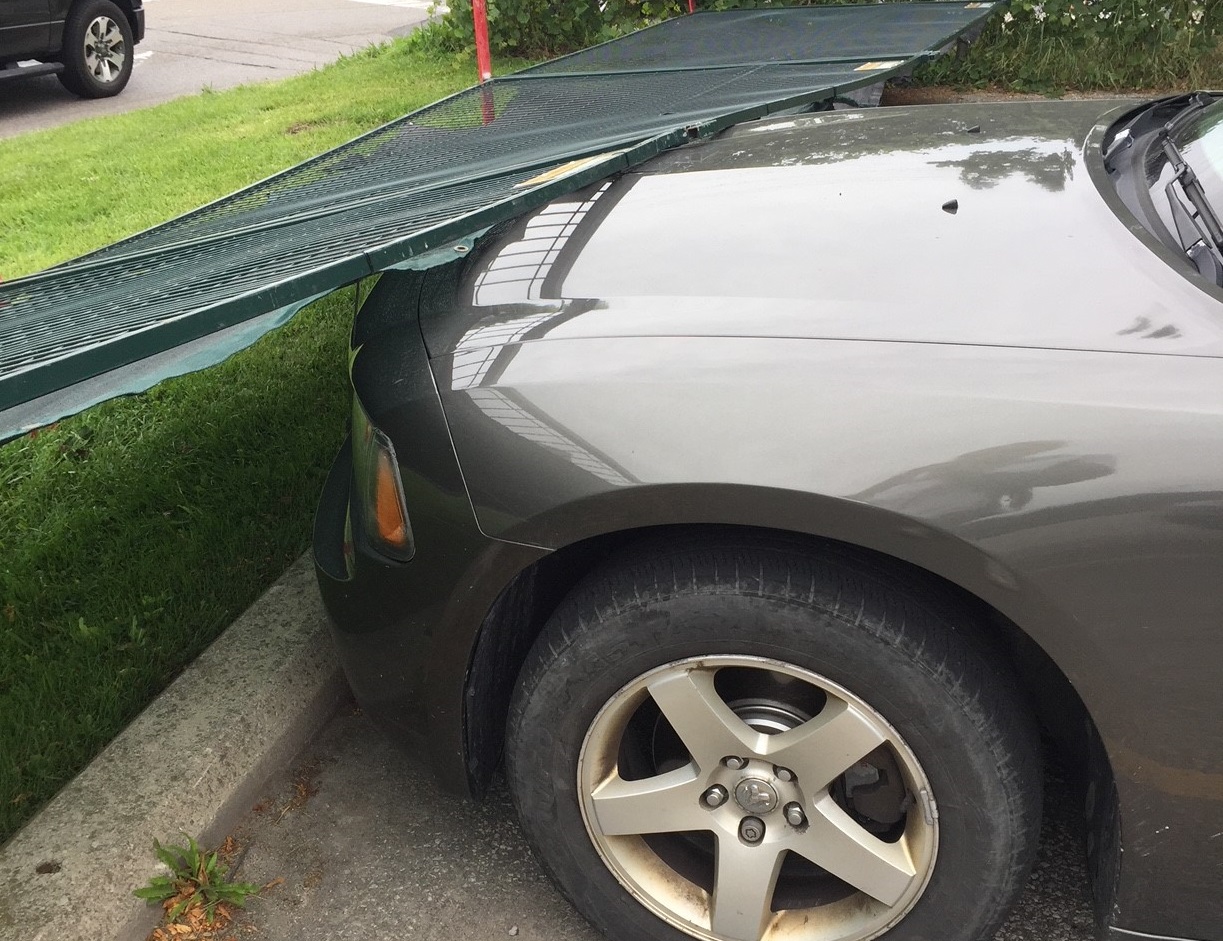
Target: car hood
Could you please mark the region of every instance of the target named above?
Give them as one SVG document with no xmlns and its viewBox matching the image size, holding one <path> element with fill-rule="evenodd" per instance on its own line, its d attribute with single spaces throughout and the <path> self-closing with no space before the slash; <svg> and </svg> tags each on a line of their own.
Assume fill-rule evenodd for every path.
<svg viewBox="0 0 1223 941">
<path fill-rule="evenodd" d="M 1177 269 L 1092 181 L 1096 149 L 1085 144 L 1094 127 L 1116 115 L 1125 102 L 1077 101 L 887 108 L 808 115 L 744 124 L 715 139 L 670 152 L 639 169 L 564 198 L 484 238 L 462 265 L 434 276 L 449 287 L 425 293 L 421 319 L 430 354 L 555 338 L 655 335 L 744 336 L 936 343 L 1211 356 L 1223 356 L 1223 308 L 1216 293 Z"/>
</svg>

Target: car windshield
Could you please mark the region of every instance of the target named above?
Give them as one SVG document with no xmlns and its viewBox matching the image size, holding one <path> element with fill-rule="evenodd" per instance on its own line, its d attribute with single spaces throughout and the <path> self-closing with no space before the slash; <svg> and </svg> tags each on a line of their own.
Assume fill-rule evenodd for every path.
<svg viewBox="0 0 1223 941">
<path fill-rule="evenodd" d="M 1218 212 L 1223 210 L 1223 99 L 1219 99 L 1195 116 L 1178 138 L 1177 142 L 1185 160 L 1196 174 L 1210 203 Z"/>
<path fill-rule="evenodd" d="M 1167 108 L 1156 107 L 1138 133 L 1145 142 L 1141 152 L 1150 197 L 1145 204 L 1145 216 L 1148 226 L 1171 247 L 1180 249 L 1208 282 L 1223 287 L 1223 223 L 1219 220 L 1223 205 L 1223 99 L 1213 100 L 1206 94 L 1199 93 L 1185 99 L 1178 110 L 1169 115 Z"/>
</svg>

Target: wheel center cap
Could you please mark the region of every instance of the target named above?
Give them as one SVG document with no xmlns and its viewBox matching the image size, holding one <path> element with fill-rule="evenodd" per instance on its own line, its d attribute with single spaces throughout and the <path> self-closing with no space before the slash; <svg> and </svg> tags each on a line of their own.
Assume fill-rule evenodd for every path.
<svg viewBox="0 0 1223 941">
<path fill-rule="evenodd" d="M 767 814 L 776 808 L 779 802 L 779 798 L 776 789 L 767 781 L 757 778 L 746 778 L 739 783 L 735 790 L 735 798 L 740 807 L 755 814 Z"/>
</svg>

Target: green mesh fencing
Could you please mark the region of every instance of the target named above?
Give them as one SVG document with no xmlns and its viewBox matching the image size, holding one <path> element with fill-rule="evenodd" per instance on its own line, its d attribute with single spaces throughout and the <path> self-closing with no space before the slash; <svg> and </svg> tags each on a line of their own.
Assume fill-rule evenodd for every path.
<svg viewBox="0 0 1223 941">
<path fill-rule="evenodd" d="M 686 16 L 464 91 L 208 206 L 41 274 L 0 285 L 0 441 L 109 398 L 221 360 L 279 323 L 311 299 L 522 212 L 693 139 L 709 136 L 739 121 L 830 99 L 908 71 L 984 21 L 992 3 L 915 2 L 704 13 Z M 540 180 L 547 172 L 589 156 L 596 158 L 569 172 Z"/>
</svg>

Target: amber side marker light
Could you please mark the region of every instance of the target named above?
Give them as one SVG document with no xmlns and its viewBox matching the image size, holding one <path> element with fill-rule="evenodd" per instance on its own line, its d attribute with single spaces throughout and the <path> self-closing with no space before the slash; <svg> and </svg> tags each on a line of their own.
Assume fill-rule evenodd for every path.
<svg viewBox="0 0 1223 941">
<path fill-rule="evenodd" d="M 353 403 L 353 469 L 360 527 L 372 548 L 392 559 L 406 562 L 414 556 L 415 547 L 395 451 L 388 437 L 374 426 L 358 402 Z"/>
<path fill-rule="evenodd" d="M 383 542 L 402 551 L 410 551 L 410 536 L 401 496 L 397 472 L 389 453 L 379 448 L 376 468 L 374 518 L 377 534 Z"/>
</svg>

